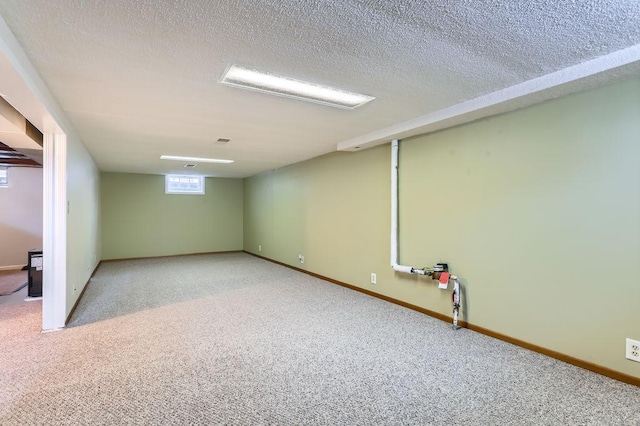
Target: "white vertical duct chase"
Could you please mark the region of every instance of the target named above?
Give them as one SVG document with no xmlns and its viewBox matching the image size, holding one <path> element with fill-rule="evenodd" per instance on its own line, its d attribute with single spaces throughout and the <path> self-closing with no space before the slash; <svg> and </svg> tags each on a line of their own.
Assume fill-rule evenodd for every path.
<svg viewBox="0 0 640 426">
<path fill-rule="evenodd" d="M 407 266 L 398 264 L 398 163 L 399 141 L 395 138 L 392 142 L 391 180 L 391 265 L 394 271 L 413 274 L 426 275 L 428 273 L 426 268 L 415 268 L 411 266 Z"/>
</svg>

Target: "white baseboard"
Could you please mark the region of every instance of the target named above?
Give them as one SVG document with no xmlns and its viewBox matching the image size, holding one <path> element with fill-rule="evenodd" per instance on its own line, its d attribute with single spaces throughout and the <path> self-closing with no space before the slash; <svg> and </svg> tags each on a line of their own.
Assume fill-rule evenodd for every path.
<svg viewBox="0 0 640 426">
<path fill-rule="evenodd" d="M 0 266 L 0 271 L 11 270 L 18 270 L 22 269 L 25 265 L 10 265 L 8 266 Z"/>
</svg>

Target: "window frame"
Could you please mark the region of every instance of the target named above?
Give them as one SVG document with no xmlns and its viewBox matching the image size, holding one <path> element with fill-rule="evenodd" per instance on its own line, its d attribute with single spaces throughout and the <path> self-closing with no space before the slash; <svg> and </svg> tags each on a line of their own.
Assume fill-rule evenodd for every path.
<svg viewBox="0 0 640 426">
<path fill-rule="evenodd" d="M 9 168 L 4 166 L 0 166 L 0 172 L 4 172 L 0 174 L 4 174 L 4 178 L 5 179 L 0 178 L 0 188 L 7 188 L 9 185 L 8 172 Z"/>
<path fill-rule="evenodd" d="M 205 184 L 206 180 L 205 176 L 195 175 L 188 175 L 170 174 L 166 174 L 165 177 L 165 194 L 174 195 L 205 195 Z M 199 188 L 195 190 L 184 189 L 176 188 L 172 188 L 171 181 L 172 178 L 185 179 L 193 180 L 195 179 L 199 180 Z M 191 184 L 196 182 L 188 182 Z"/>
</svg>

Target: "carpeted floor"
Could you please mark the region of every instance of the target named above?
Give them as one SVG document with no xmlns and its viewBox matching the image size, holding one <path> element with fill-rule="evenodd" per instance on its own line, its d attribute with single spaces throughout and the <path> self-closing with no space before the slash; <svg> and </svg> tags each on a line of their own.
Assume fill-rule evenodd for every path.
<svg viewBox="0 0 640 426">
<path fill-rule="evenodd" d="M 10 270 L 6 271 L 0 271 L 0 296 L 8 295 L 12 293 L 18 289 L 26 283 L 28 279 L 27 271 L 17 270 Z"/>
<path fill-rule="evenodd" d="M 39 334 L 39 301 L 0 307 L 0 425 L 114 424 L 357 425 L 640 425 L 640 389 L 467 330 L 453 331 L 449 324 L 244 254 L 227 254 L 102 263 L 65 331 Z"/>
</svg>

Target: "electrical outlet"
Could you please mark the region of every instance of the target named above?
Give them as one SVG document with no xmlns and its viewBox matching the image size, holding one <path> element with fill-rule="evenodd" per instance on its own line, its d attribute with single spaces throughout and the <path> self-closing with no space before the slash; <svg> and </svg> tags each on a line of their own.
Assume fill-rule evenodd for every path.
<svg viewBox="0 0 640 426">
<path fill-rule="evenodd" d="M 258 247 L 258 251 L 261 252 L 262 251 L 262 247 L 260 244 Z"/>
<path fill-rule="evenodd" d="M 377 282 L 377 277 L 376 273 L 371 273 L 371 284 L 376 284 Z"/>
<path fill-rule="evenodd" d="M 301 264 L 304 264 L 304 255 L 300 254 L 299 255 L 299 260 Z"/>
<path fill-rule="evenodd" d="M 626 341 L 626 358 L 636 362 L 640 362 L 640 341 L 638 341 L 627 338 Z"/>
</svg>

